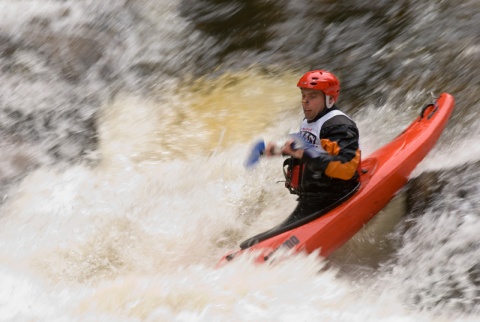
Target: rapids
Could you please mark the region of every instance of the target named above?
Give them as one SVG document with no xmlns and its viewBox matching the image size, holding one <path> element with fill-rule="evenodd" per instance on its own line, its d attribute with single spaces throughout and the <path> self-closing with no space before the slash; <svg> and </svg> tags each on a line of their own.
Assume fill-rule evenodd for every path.
<svg viewBox="0 0 480 322">
<path fill-rule="evenodd" d="M 480 82 L 480 7 L 477 0 L 374 1 L 238 0 L 119 0 L 92 1 L 0 0 L 0 296 L 0 321 L 478 321 L 480 314 L 480 170 L 479 86 Z M 364 157 L 393 138 L 440 92 L 449 92 L 457 99 L 454 113 L 436 147 L 417 168 L 408 184 L 385 209 L 328 260 L 302 253 L 277 264 L 256 266 L 247 255 L 219 269 L 214 268 L 221 256 L 245 239 L 278 224 L 295 207 L 295 199 L 282 185 L 281 159 L 262 160 L 257 168 L 246 172 L 242 163 L 254 139 L 281 140 L 296 130 L 302 117 L 296 81 L 307 69 L 320 68 L 333 70 L 343 82 L 339 105 L 357 121 Z"/>
</svg>

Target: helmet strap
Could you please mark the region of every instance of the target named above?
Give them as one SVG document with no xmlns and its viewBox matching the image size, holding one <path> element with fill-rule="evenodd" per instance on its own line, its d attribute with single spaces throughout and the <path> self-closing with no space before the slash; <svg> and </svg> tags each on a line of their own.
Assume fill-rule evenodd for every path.
<svg viewBox="0 0 480 322">
<path fill-rule="evenodd" d="M 332 96 L 328 95 L 325 95 L 325 105 L 327 109 L 329 109 L 333 106 L 335 102 Z"/>
</svg>

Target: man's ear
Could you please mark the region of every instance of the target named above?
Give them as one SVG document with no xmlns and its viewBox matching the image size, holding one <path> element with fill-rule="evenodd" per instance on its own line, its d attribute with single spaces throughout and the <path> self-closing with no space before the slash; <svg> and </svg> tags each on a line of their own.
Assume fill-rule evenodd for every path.
<svg viewBox="0 0 480 322">
<path fill-rule="evenodd" d="M 333 97 L 329 95 L 324 96 L 326 97 L 326 105 L 327 109 L 331 108 L 334 104 L 335 103 Z"/>
</svg>

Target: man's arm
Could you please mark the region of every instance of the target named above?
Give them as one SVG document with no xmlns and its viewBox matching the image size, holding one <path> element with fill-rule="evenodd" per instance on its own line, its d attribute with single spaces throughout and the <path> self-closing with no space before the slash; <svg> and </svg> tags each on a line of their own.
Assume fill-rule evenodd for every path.
<svg viewBox="0 0 480 322">
<path fill-rule="evenodd" d="M 351 179 L 354 175 L 360 161 L 359 136 L 356 126 L 349 124 L 332 125 L 325 128 L 322 136 L 321 143 L 322 147 L 327 153 L 321 155 L 315 158 L 309 158 L 308 154 L 303 154 L 302 161 L 306 162 L 309 169 L 316 172 L 320 171 L 329 177 L 347 180 Z"/>
</svg>

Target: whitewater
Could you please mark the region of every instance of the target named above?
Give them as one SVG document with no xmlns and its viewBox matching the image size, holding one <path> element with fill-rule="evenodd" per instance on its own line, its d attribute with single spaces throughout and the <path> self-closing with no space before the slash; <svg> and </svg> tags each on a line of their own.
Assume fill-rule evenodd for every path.
<svg viewBox="0 0 480 322">
<path fill-rule="evenodd" d="M 219 16 L 237 13 L 235 4 L 217 7 L 208 1 L 194 1 L 190 8 L 185 1 L 0 1 L 0 6 L 0 131 L 2 138 L 0 145 L 0 321 L 478 321 L 480 314 L 480 251 L 478 233 L 480 226 L 480 186 L 478 182 L 480 155 L 478 113 L 478 77 L 459 73 L 466 86 L 432 83 L 436 69 L 413 80 L 405 88 L 387 78 L 366 103 L 353 94 L 345 94 L 344 105 L 362 106 L 347 110 L 359 126 L 363 156 L 367 156 L 400 133 L 440 90 L 451 92 L 457 100 L 456 111 L 435 148 L 417 168 L 406 188 L 350 241 L 326 260 L 314 254 L 296 254 L 278 263 L 255 265 L 252 256 L 244 256 L 220 268 L 215 267 L 220 258 L 243 240 L 280 223 L 297 204 L 283 184 L 282 158 L 263 160 L 250 172 L 242 165 L 255 139 L 280 141 L 296 130 L 302 117 L 297 80 L 310 65 L 282 67 L 289 59 L 279 53 L 284 38 L 271 36 L 272 55 L 250 51 L 226 52 L 218 63 L 214 58 L 227 45 L 191 23 L 210 9 Z M 406 21 L 413 34 L 449 11 L 432 1 L 414 8 L 427 10 L 423 20 Z M 360 48 L 346 50 L 345 62 L 360 54 L 359 67 L 343 77 L 355 79 L 346 85 L 356 94 L 361 72 L 370 66 Z M 278 1 L 296 26 L 302 23 L 308 12 L 305 1 Z M 409 35 L 399 33 L 397 42 L 374 52 L 370 59 L 388 60 L 408 44 Z M 419 50 L 413 58 L 397 57 L 402 72 L 413 65 L 447 58 Z M 459 49 L 462 64 L 479 63 L 479 46 L 468 43 Z M 276 32 L 291 30 L 285 22 L 273 22 Z M 334 25 L 325 23 L 330 36 L 338 32 Z M 333 48 L 341 46 L 325 36 Z M 342 66 L 332 59 L 329 67 Z M 343 31 L 351 25 L 339 23 Z M 210 72 L 194 73 L 202 68 Z"/>
</svg>

